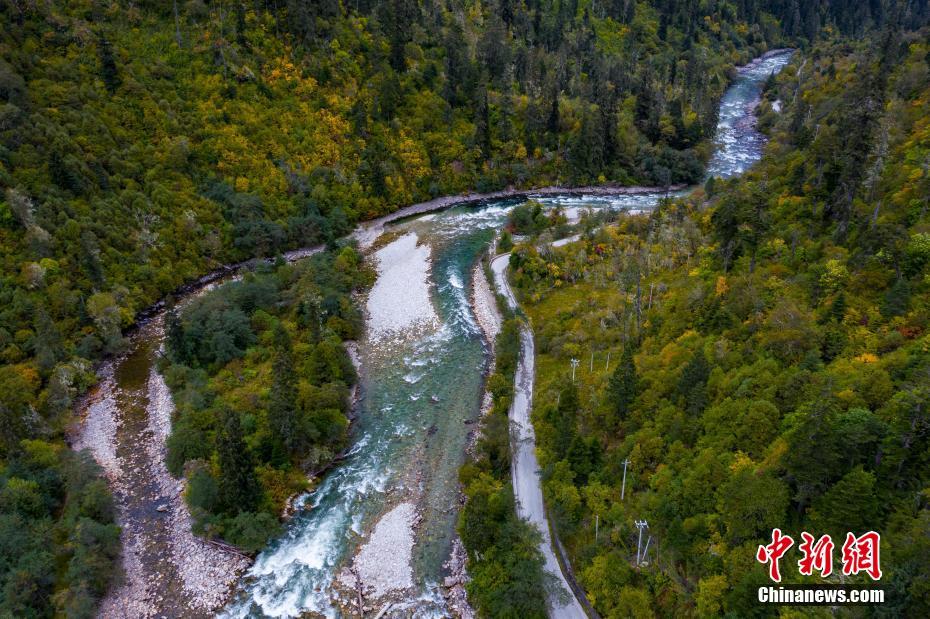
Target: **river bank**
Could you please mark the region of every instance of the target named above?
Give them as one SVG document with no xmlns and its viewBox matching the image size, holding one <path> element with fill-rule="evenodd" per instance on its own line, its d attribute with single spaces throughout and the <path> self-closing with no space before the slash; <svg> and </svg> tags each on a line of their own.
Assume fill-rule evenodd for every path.
<svg viewBox="0 0 930 619">
<path fill-rule="evenodd" d="M 434 478 L 435 466 L 428 466 L 432 446 L 438 442 L 445 458 L 458 452 L 458 430 L 450 433 L 457 423 L 473 424 L 472 413 L 461 409 L 471 408 L 464 383 L 471 381 L 458 335 L 469 337 L 471 317 L 458 311 L 467 270 L 462 269 L 463 259 L 473 268 L 466 246 L 474 248 L 482 230 L 501 226 L 512 199 L 531 195 L 556 205 L 577 200 L 560 198 L 577 192 L 567 188 L 550 188 L 542 194 L 559 198 L 546 200 L 539 192 L 510 190 L 493 194 L 467 194 L 420 203 L 360 226 L 352 236 L 362 247 L 374 247 L 388 224 L 399 224 L 382 242 L 389 243 L 411 231 L 432 248 L 431 289 L 444 323 L 435 334 L 410 342 L 411 346 L 402 346 L 391 360 L 396 369 L 381 367 L 372 373 L 372 382 L 381 392 L 368 403 L 366 414 L 375 433 L 359 437 L 367 453 L 358 454 L 345 473 L 333 472 L 342 478 L 326 492 L 318 492 L 315 501 L 316 515 L 295 527 L 294 535 L 269 553 L 264 565 L 247 585 L 245 597 L 259 604 L 263 613 L 286 617 L 305 610 L 325 611 L 318 597 L 293 592 L 292 586 L 325 590 L 331 567 L 345 564 L 341 552 L 352 554 L 359 544 L 354 539 L 339 541 L 340 524 L 349 512 L 363 519 L 369 535 L 399 498 L 389 489 L 391 476 L 415 467 L 423 471 L 424 495 L 419 504 L 424 517 L 415 534 L 414 559 L 428 549 L 435 538 L 428 523 L 436 523 L 437 512 L 455 514 L 454 504 L 444 508 L 445 495 L 438 504 L 426 495 L 447 486 L 448 475 L 441 482 Z M 598 206 L 645 208 L 670 192 L 664 190 L 599 188 L 590 195 L 644 194 L 642 200 L 598 201 Z M 523 365 L 518 380 L 517 399 L 531 400 L 533 359 L 532 336 L 521 332 Z M 536 477 L 527 473 L 514 481 L 536 486 L 540 501 L 533 500 L 531 487 L 520 504 L 521 517 L 528 513 L 545 515 Z M 322 552 L 310 543 L 322 525 L 338 547 Z M 571 600 L 550 602 L 556 612 L 581 617 L 580 604 Z M 369 452 L 384 437 L 390 444 L 407 445 L 384 460 L 381 454 Z M 428 599 L 431 583 L 425 584 L 427 598 L 409 599 L 425 617 L 435 610 L 434 599 Z M 548 572 L 559 574 L 559 567 L 550 542 L 543 550 Z M 501 199 L 484 209 L 454 209 L 447 216 L 432 213 L 438 210 Z M 379 505 L 374 515 L 345 505 L 354 501 L 373 502 Z M 370 481 L 375 470 L 379 471 L 381 499 L 370 497 Z M 411 608 L 401 604 L 383 612 L 399 617 Z M 526 470 L 535 473 L 532 453 L 523 459 Z M 528 420 L 518 428 L 522 437 L 533 430 Z M 420 577 L 437 573 L 432 565 L 426 572 L 416 570 Z M 413 449 L 417 456 L 402 455 L 403 449 Z M 247 616 L 239 605 L 233 616 Z M 444 414 L 437 418 L 433 408 L 440 406 Z M 403 296 L 407 291 L 394 289 L 394 295 Z M 353 518 L 352 531 L 360 531 Z M 451 240 L 461 243 L 456 249 Z M 452 391 L 452 398 L 442 396 Z M 440 367 L 448 361 L 450 368 Z"/>
<path fill-rule="evenodd" d="M 473 269 L 472 278 L 472 286 L 471 305 L 477 322 L 493 355 L 496 338 L 500 332 L 503 319 L 497 305 L 497 300 L 486 275 L 483 263 L 479 262 Z"/>
<path fill-rule="evenodd" d="M 103 469 L 114 496 L 121 533 L 123 580 L 101 601 L 100 617 L 154 617 L 166 614 L 189 617 L 209 617 L 228 600 L 232 588 L 251 563 L 251 558 L 230 546 L 195 536 L 191 530 L 192 517 L 184 500 L 185 481 L 173 478 L 166 468 L 166 440 L 170 434 L 174 405 L 170 390 L 155 365 L 165 339 L 165 299 L 144 310 L 134 326 L 127 331 L 128 343 L 124 354 L 102 360 L 97 367 L 98 382 L 76 405 L 80 417 L 68 436 L 72 450 L 87 449 Z M 246 269 L 271 260 L 256 259 L 220 268 L 183 287 L 182 304 Z M 322 245 L 287 252 L 283 257 L 290 262 L 304 259 L 323 250 Z"/>
<path fill-rule="evenodd" d="M 249 563 L 249 559 L 233 549 L 206 542 L 192 534 L 190 513 L 183 499 L 184 482 L 171 477 L 165 465 L 165 441 L 169 433 L 174 406 L 168 386 L 149 360 L 160 352 L 151 342 L 160 342 L 164 335 L 163 316 L 148 322 L 134 334 L 130 353 L 107 363 L 100 369 L 101 381 L 87 396 L 83 430 L 73 441 L 73 449 L 87 449 L 103 467 L 117 505 L 123 551 L 122 562 L 125 578 L 121 585 L 112 589 L 100 606 L 100 617 L 156 617 L 167 615 L 193 617 L 207 617 L 226 600 L 230 590 Z"/>
</svg>

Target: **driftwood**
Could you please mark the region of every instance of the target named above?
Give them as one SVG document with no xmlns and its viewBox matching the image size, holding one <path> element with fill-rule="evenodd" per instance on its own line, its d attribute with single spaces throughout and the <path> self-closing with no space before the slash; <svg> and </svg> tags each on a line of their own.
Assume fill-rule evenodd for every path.
<svg viewBox="0 0 930 619">
<path fill-rule="evenodd" d="M 357 598 L 357 606 L 360 619 L 364 617 L 363 595 L 362 588 L 362 582 L 357 569 L 353 564 L 350 570 L 355 579 Z"/>
<path fill-rule="evenodd" d="M 205 543 L 211 545 L 229 553 L 234 554 L 252 561 L 253 556 L 243 552 L 234 546 L 224 541 L 213 539 L 201 539 Z"/>
</svg>

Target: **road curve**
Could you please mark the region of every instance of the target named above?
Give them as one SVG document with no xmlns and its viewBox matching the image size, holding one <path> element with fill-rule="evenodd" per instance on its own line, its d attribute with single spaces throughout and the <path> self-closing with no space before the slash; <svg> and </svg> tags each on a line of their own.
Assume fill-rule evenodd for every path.
<svg viewBox="0 0 930 619">
<path fill-rule="evenodd" d="M 530 418 L 535 372 L 535 355 L 533 334 L 528 324 L 522 321 L 520 334 L 521 342 L 521 353 L 516 370 L 514 396 L 509 412 L 511 430 L 512 478 L 518 515 L 535 526 L 541 534 L 540 550 L 545 558 L 545 569 L 558 579 L 561 591 L 550 593 L 548 604 L 551 616 L 558 619 L 588 619 L 586 614 L 567 581 L 556 558 L 543 502 L 539 466 L 535 451 L 535 434 Z M 505 297 L 510 308 L 516 310 L 518 305 L 506 277 L 510 254 L 504 254 L 492 259 L 491 266 L 497 291 Z"/>
</svg>

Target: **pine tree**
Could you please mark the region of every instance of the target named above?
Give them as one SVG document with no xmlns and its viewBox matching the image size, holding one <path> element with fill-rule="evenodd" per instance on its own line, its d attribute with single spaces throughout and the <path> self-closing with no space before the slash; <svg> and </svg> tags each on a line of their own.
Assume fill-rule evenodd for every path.
<svg viewBox="0 0 930 619">
<path fill-rule="evenodd" d="M 40 307 L 37 312 L 36 317 L 35 356 L 40 369 L 44 372 L 50 372 L 54 365 L 65 356 L 60 333 L 44 308 Z"/>
<path fill-rule="evenodd" d="M 369 122 L 367 105 L 364 99 L 360 97 L 353 102 L 350 115 L 354 131 L 359 135 L 366 139 L 370 134 L 369 129 Z"/>
<path fill-rule="evenodd" d="M 557 88 L 554 88 L 550 98 L 551 102 L 551 107 L 547 122 L 547 131 L 557 138 L 559 132 L 560 124 L 559 102 L 558 100 L 559 94 Z"/>
<path fill-rule="evenodd" d="M 113 52 L 111 42 L 101 35 L 98 40 L 98 50 L 101 68 L 101 76 L 108 91 L 112 94 L 121 84 L 121 80 Z"/>
<path fill-rule="evenodd" d="M 873 473 L 864 470 L 862 466 L 856 466 L 821 496 L 814 500 L 811 518 L 823 532 L 828 532 L 836 536 L 842 535 L 847 531 L 862 532 L 878 528 L 878 518 L 881 511 L 875 486 L 877 482 Z"/>
<path fill-rule="evenodd" d="M 167 315 L 165 319 L 166 329 L 166 347 L 168 356 L 173 362 L 184 363 L 190 363 L 191 359 L 187 353 L 185 343 L 185 334 L 182 322 L 177 309 L 172 309 Z"/>
<path fill-rule="evenodd" d="M 310 342 L 317 345 L 321 339 L 321 330 L 322 320 L 320 311 L 319 302 L 314 298 L 308 298 L 301 302 L 298 315 L 301 327 L 306 327 L 310 330 L 309 337 Z"/>
<path fill-rule="evenodd" d="M 515 12 L 515 0 L 499 0 L 498 3 L 499 4 L 498 11 L 503 22 L 509 28 L 513 23 Z"/>
<path fill-rule="evenodd" d="M 386 71 L 380 83 L 378 91 L 378 111 L 380 119 L 384 121 L 392 120 L 396 116 L 403 101 L 403 95 L 402 86 L 396 72 L 392 71 Z"/>
<path fill-rule="evenodd" d="M 476 140 L 477 144 L 480 148 L 483 159 L 488 160 L 491 156 L 490 112 L 487 88 L 483 88 L 481 95 L 481 99 L 478 106 L 476 121 Z"/>
<path fill-rule="evenodd" d="M 69 156 L 63 156 L 62 152 L 56 149 L 50 154 L 48 162 L 49 172 L 51 178 L 54 183 L 60 187 L 76 195 L 80 195 L 85 192 L 87 183 L 77 170 L 74 164 L 74 158 Z"/>
<path fill-rule="evenodd" d="M 509 252 L 513 247 L 513 240 L 512 236 L 508 230 L 504 229 L 501 234 L 498 244 L 497 248 L 499 252 L 504 253 Z"/>
<path fill-rule="evenodd" d="M 604 135 L 599 118 L 593 112 L 588 112 L 583 116 L 581 129 L 571 142 L 568 153 L 573 175 L 576 182 L 589 182 L 596 179 L 600 174 L 604 165 Z"/>
<path fill-rule="evenodd" d="M 547 125 L 546 110 L 537 97 L 531 97 L 528 102 L 525 114 L 525 127 L 523 133 L 523 142 L 528 154 L 532 156 L 537 147 L 543 146 L 545 142 L 545 133 Z"/>
<path fill-rule="evenodd" d="M 833 320 L 837 322 L 842 322 L 845 316 L 847 305 L 845 291 L 841 290 L 833 301 L 828 315 L 830 320 Z"/>
<path fill-rule="evenodd" d="M 623 22 L 627 24 L 631 23 L 635 16 L 636 0 L 625 0 L 625 8 L 623 18 Z"/>
<path fill-rule="evenodd" d="M 693 416 L 702 413 L 707 404 L 708 400 L 706 389 L 706 384 L 709 377 L 710 368 L 702 349 L 698 349 L 682 372 L 677 388 L 679 395 L 684 399 L 686 411 Z"/>
<path fill-rule="evenodd" d="M 411 0 L 392 0 L 392 2 L 383 4 L 381 10 L 382 25 L 386 31 L 390 44 L 389 62 L 394 71 L 401 73 L 406 71 L 405 45 L 410 39 L 411 26 L 415 23 L 419 5 Z"/>
<path fill-rule="evenodd" d="M 482 38 L 479 45 L 481 63 L 488 72 L 490 78 L 495 84 L 503 76 L 510 62 L 510 49 L 506 42 L 506 28 L 502 20 L 493 18 L 487 24 Z"/>
<path fill-rule="evenodd" d="M 628 345 L 624 349 L 621 359 L 609 381 L 609 390 L 612 406 L 615 416 L 615 421 L 614 425 L 626 419 L 632 409 L 632 405 L 638 393 L 638 380 L 633 355 L 632 347 Z"/>
<path fill-rule="evenodd" d="M 243 2 L 237 2 L 235 6 L 236 28 L 236 40 L 237 44 L 244 47 L 248 47 L 248 41 L 245 36 L 246 27 L 245 12 L 245 7 Z M 174 4 L 175 14 L 177 14 L 177 3 Z"/>
<path fill-rule="evenodd" d="M 911 294 L 909 282 L 903 277 L 899 277 L 886 293 L 881 308 L 881 312 L 883 316 L 889 317 L 902 315 L 906 313 L 910 303 L 910 296 Z"/>
<path fill-rule="evenodd" d="M 612 96 L 606 95 L 601 98 L 599 105 L 599 116 L 600 126 L 598 130 L 603 144 L 602 153 L 603 163 L 611 167 L 616 161 L 618 157 L 617 130 L 617 116 Z"/>
<path fill-rule="evenodd" d="M 103 268 L 100 258 L 100 250 L 98 240 L 93 231 L 89 230 L 85 230 L 81 235 L 80 239 L 81 243 L 82 265 L 86 274 L 91 282 L 97 286 L 102 286 L 104 282 L 104 277 Z"/>
<path fill-rule="evenodd" d="M 272 432 L 289 453 L 293 453 L 301 447 L 300 442 L 299 425 L 297 417 L 297 382 L 293 358 L 291 337 L 279 322 L 274 331 L 274 358 L 272 364 L 273 382 L 271 391 L 268 416 Z"/>
<path fill-rule="evenodd" d="M 548 421 L 555 427 L 557 437 L 555 447 L 556 453 L 559 459 L 566 456 L 576 434 L 575 422 L 580 404 L 578 392 L 576 385 L 572 383 L 568 383 L 562 387 L 559 393 L 557 406 L 549 408 L 547 412 Z"/>
<path fill-rule="evenodd" d="M 651 71 L 647 69 L 643 73 L 636 92 L 635 114 L 636 122 L 645 135 L 654 143 L 658 141 L 659 135 L 660 100 L 653 83 L 653 76 Z"/>
<path fill-rule="evenodd" d="M 774 69 L 766 79 L 762 89 L 764 93 L 768 93 L 772 91 L 775 87 L 777 83 Z"/>
<path fill-rule="evenodd" d="M 255 474 L 251 452 L 245 444 L 238 414 L 232 411 L 226 411 L 222 429 L 217 436 L 217 454 L 219 466 L 218 488 L 220 505 L 226 513 L 235 514 L 244 511 L 254 511 L 260 502 L 261 490 Z"/>
<path fill-rule="evenodd" d="M 387 192 L 386 176 L 383 165 L 389 160 L 390 154 L 380 135 L 376 134 L 366 143 L 362 156 L 362 162 L 359 171 L 369 191 L 376 196 L 384 196 Z"/>
<path fill-rule="evenodd" d="M 467 44 L 460 24 L 453 19 L 447 30 L 444 45 L 446 51 L 445 64 L 445 80 L 442 91 L 443 97 L 450 106 L 456 106 L 461 102 L 460 89 L 467 79 L 469 71 L 469 62 L 467 56 Z"/>
<path fill-rule="evenodd" d="M 498 139 L 503 143 L 509 142 L 514 139 L 513 108 L 513 104 L 509 92 L 503 92 L 499 99 L 499 104 L 497 128 Z"/>
</svg>

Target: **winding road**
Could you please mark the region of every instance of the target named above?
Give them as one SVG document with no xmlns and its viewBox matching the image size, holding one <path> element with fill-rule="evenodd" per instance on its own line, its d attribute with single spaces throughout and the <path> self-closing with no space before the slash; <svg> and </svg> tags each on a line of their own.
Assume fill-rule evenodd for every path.
<svg viewBox="0 0 930 619">
<path fill-rule="evenodd" d="M 521 353 L 516 370 L 514 396 L 509 412 L 511 428 L 512 480 L 516 499 L 518 515 L 536 527 L 541 533 L 540 550 L 544 558 L 546 571 L 556 577 L 560 585 L 559 589 L 550 593 L 549 605 L 551 616 L 560 619 L 588 619 L 581 604 L 573 592 L 556 558 L 543 502 L 539 465 L 535 451 L 535 435 L 530 416 L 535 375 L 535 355 L 533 334 L 528 324 L 521 322 Z M 491 263 L 496 288 L 506 299 L 509 307 L 514 311 L 519 308 L 506 276 L 510 253 L 495 257 Z"/>
</svg>

